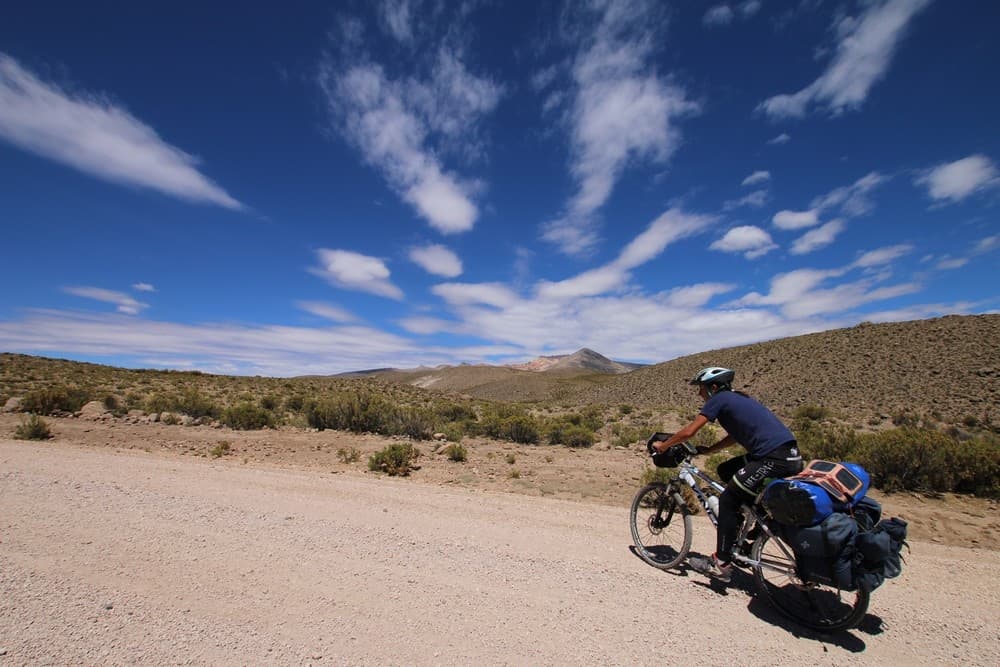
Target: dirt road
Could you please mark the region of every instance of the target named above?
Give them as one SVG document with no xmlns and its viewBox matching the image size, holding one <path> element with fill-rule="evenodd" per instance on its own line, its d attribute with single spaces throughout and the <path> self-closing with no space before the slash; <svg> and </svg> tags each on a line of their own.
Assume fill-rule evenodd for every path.
<svg viewBox="0 0 1000 667">
<path fill-rule="evenodd" d="M 716 592 L 698 575 L 668 574 L 649 568 L 631 553 L 626 509 L 564 500 L 439 487 L 408 480 L 240 465 L 236 463 L 0 439 L 0 664 L 522 664 L 670 664 L 683 659 L 711 665 L 796 664 L 995 664 L 1000 637 L 1000 553 L 915 542 L 904 575 L 875 592 L 869 615 L 858 629 L 830 637 L 806 634 L 752 597 L 752 581 L 741 575 L 725 593 Z M 695 551 L 709 552 L 712 532 L 705 520 L 697 516 Z"/>
</svg>

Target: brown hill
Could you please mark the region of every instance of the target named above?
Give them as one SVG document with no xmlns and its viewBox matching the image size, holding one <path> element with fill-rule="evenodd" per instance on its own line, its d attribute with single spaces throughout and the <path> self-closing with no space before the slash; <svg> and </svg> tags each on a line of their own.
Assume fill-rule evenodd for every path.
<svg viewBox="0 0 1000 667">
<path fill-rule="evenodd" d="M 583 348 L 569 355 L 560 355 L 542 356 L 522 364 L 510 364 L 509 368 L 539 372 L 561 373 L 593 372 L 597 373 L 618 374 L 628 373 L 645 365 L 641 364 L 614 361 L 588 348 Z"/>
<path fill-rule="evenodd" d="M 737 369 L 735 388 L 748 392 L 788 417 L 799 405 L 821 405 L 860 423 L 880 417 L 895 417 L 905 412 L 930 416 L 950 424 L 973 420 L 989 423 L 1000 423 L 1000 315 L 978 315 L 881 324 L 865 323 L 852 327 L 690 355 L 620 376 L 601 386 L 584 388 L 568 397 L 580 403 L 629 403 L 636 406 L 692 405 L 693 389 L 687 383 L 697 370 L 712 364 Z"/>
</svg>

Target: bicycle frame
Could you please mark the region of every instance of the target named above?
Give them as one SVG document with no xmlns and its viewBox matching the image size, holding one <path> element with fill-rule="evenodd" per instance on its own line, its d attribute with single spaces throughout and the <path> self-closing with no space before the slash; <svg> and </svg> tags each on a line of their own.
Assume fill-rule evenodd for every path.
<svg viewBox="0 0 1000 667">
<path fill-rule="evenodd" d="M 718 527 L 718 518 L 708 501 L 711 496 L 718 497 L 726 488 L 723 484 L 701 470 L 689 460 L 684 460 L 679 465 L 678 477 L 672 482 L 676 485 L 678 479 L 689 487 L 702 506 L 713 525 Z M 736 544 L 741 545 L 745 543 L 750 532 L 756 525 L 774 541 L 791 562 L 795 561 L 794 556 L 781 539 L 777 539 L 755 507 L 744 504 L 741 507 L 744 517 L 737 539 Z M 733 560 L 745 565 L 785 573 L 797 580 L 797 572 L 786 567 L 752 559 L 738 551 L 733 554 Z M 698 481 L 705 483 L 711 492 L 705 493 Z"/>
</svg>

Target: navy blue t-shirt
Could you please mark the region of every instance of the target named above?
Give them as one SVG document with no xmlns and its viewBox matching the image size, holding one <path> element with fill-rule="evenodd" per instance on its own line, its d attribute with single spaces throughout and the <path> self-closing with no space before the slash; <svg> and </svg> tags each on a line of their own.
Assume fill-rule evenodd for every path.
<svg viewBox="0 0 1000 667">
<path fill-rule="evenodd" d="M 747 450 L 751 459 L 761 459 L 780 446 L 794 441 L 795 437 L 787 427 L 767 408 L 752 398 L 733 391 L 720 391 L 705 402 L 700 413 L 710 421 L 718 421 L 722 428 Z"/>
</svg>

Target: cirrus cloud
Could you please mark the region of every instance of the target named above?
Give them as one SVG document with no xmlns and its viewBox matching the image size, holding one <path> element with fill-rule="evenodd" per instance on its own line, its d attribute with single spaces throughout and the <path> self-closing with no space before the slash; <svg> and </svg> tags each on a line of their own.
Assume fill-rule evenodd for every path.
<svg viewBox="0 0 1000 667">
<path fill-rule="evenodd" d="M 122 108 L 97 95 L 85 93 L 73 94 L 41 80 L 8 55 L 0 52 L 0 138 L 24 150 L 66 165 L 92 176 L 111 182 L 150 189 L 191 202 L 212 204 L 235 210 L 242 210 L 244 206 L 199 171 L 197 158 L 165 142 L 154 130 Z"/>
</svg>

